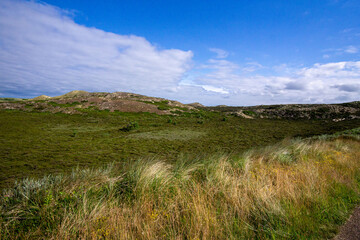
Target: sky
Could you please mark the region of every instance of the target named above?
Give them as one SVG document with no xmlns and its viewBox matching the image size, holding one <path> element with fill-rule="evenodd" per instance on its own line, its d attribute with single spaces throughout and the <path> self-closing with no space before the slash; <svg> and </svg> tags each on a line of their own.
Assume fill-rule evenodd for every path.
<svg viewBox="0 0 360 240">
<path fill-rule="evenodd" d="M 360 0 L 224 0 L 220 1 L 178 0 L 126 0 L 88 1 L 62 0 L 28 1 L 24 0 L 0 0 L 0 97 L 12 97 L 29 98 L 41 95 L 57 96 L 73 90 L 84 90 L 94 92 L 130 92 L 180 101 L 186 103 L 199 102 L 205 105 L 230 105 L 237 106 L 297 103 L 333 103 L 360 101 Z"/>
</svg>

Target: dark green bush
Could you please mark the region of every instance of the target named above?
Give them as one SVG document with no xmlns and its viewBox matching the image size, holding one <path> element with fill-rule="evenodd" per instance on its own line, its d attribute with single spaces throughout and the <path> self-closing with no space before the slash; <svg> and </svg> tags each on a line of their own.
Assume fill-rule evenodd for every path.
<svg viewBox="0 0 360 240">
<path fill-rule="evenodd" d="M 171 107 L 165 106 L 158 106 L 158 110 L 169 110 L 170 108 Z"/>
<path fill-rule="evenodd" d="M 132 130 L 138 129 L 139 127 L 138 123 L 136 122 L 130 122 L 130 123 L 126 125 L 126 126 L 119 129 L 119 130 L 124 132 L 128 132 Z"/>
</svg>

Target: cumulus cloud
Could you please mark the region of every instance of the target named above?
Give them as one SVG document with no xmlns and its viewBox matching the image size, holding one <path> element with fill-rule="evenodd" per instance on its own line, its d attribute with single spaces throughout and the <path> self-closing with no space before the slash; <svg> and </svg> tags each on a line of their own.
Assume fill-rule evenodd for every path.
<svg viewBox="0 0 360 240">
<path fill-rule="evenodd" d="M 352 80 L 360 78 L 360 61 L 355 62 L 338 62 L 322 64 L 317 63 L 313 66 L 308 68 L 304 68 L 298 71 L 298 76 L 299 75 L 305 78 L 312 79 L 325 79 L 323 78 L 330 79 L 341 79 L 342 81 L 350 79 Z"/>
<path fill-rule="evenodd" d="M 335 85 L 331 87 L 336 88 L 342 91 L 349 92 L 359 92 L 360 90 L 360 84 L 342 84 L 338 85 Z"/>
<path fill-rule="evenodd" d="M 184 73 L 189 69 L 193 55 L 191 51 L 184 51 L 176 49 L 158 49 L 142 37 L 131 35 L 119 35 L 80 25 L 74 22 L 67 12 L 53 6 L 41 3 L 13 0 L 1 0 L 0 5 L 0 71 L 1 93 L 8 94 L 26 92 L 35 95 L 46 92 L 56 94 L 76 89 L 95 91 L 131 91 L 143 93 L 147 93 L 169 89 L 177 85 Z"/>
<path fill-rule="evenodd" d="M 343 92 L 347 92 L 347 100 L 359 100 L 360 66 L 360 61 L 356 62 L 338 62 L 322 64 L 318 63 L 310 67 L 300 68 L 291 68 L 284 70 L 287 66 L 282 66 L 283 71 L 283 75 L 269 75 L 265 76 L 260 74 L 250 75 L 243 74 L 238 64 L 225 60 L 218 60 L 210 59 L 205 67 L 211 72 L 199 76 L 193 81 L 201 85 L 209 85 L 215 88 L 221 88 L 228 92 L 229 98 L 228 103 L 239 102 L 237 99 L 246 99 L 246 97 L 252 97 L 256 96 L 256 99 L 252 98 L 247 98 L 260 104 L 269 103 L 312 103 L 337 102 L 341 99 L 345 99 Z M 247 101 L 244 105 L 248 105 Z"/>
<path fill-rule="evenodd" d="M 306 86 L 303 82 L 295 81 L 290 81 L 292 82 L 288 82 L 285 86 L 286 86 L 285 89 L 292 90 L 303 90 L 307 87 Z"/>
</svg>

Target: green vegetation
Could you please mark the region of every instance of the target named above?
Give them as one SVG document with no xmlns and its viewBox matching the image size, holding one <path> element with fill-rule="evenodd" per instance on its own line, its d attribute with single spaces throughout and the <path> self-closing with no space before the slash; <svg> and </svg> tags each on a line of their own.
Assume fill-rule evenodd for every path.
<svg viewBox="0 0 360 240">
<path fill-rule="evenodd" d="M 81 104 L 78 102 L 74 102 L 62 104 L 51 101 L 49 102 L 48 103 L 48 104 L 53 106 L 56 107 L 73 107 Z"/>
<path fill-rule="evenodd" d="M 176 129 L 172 130 L 163 130 L 151 132 L 145 132 L 132 134 L 127 137 L 133 138 L 154 139 L 178 140 L 188 140 L 200 137 L 206 135 L 206 132 L 199 132 L 191 130 L 183 130 Z"/>
<path fill-rule="evenodd" d="M 27 99 L 15 98 L 0 98 L 0 103 L 3 102 L 11 102 L 11 103 L 24 102 L 22 101 Z"/>
<path fill-rule="evenodd" d="M 26 108 L 33 108 L 34 106 L 34 104 L 28 103 L 30 104 L 26 104 L 25 107 Z"/>
<path fill-rule="evenodd" d="M 126 126 L 119 129 L 119 130 L 124 132 L 128 132 L 132 130 L 138 129 L 139 127 L 138 123 L 136 122 L 130 122 L 130 123 L 126 125 Z"/>
<path fill-rule="evenodd" d="M 340 225 L 344 223 L 354 207 L 360 202 L 360 144 L 358 130 L 346 131 L 347 138 L 343 138 L 341 134 L 319 138 L 285 140 L 271 146 L 258 148 L 235 154 L 217 153 L 198 155 L 179 154 L 175 159 L 143 158 L 133 161 L 116 162 L 101 168 L 76 168 L 70 174 L 51 175 L 38 179 L 27 179 L 20 181 L 12 188 L 5 190 L 0 201 L 0 239 L 7 239 L 330 239 L 335 235 Z M 94 118 L 101 127 L 91 132 L 79 127 L 77 135 L 95 133 L 102 134 L 105 128 L 111 136 L 109 125 L 100 122 L 105 119 L 89 116 L 90 123 L 94 123 Z M 288 124 L 293 128 L 301 126 L 300 123 L 277 122 L 273 124 L 260 121 L 262 127 L 268 124 L 267 133 L 278 124 L 283 128 Z M 35 115 L 28 115 L 32 120 L 38 122 L 45 119 L 53 125 L 57 120 L 53 116 L 44 114 L 40 119 Z M 229 121 L 240 121 L 231 117 L 225 122 L 215 116 L 210 119 L 203 124 L 224 124 Z M 61 116 L 61 120 L 76 124 L 77 116 Z M 152 116 L 137 115 L 143 122 L 138 130 Z M 106 115 L 106 120 L 111 122 L 119 119 Z M 245 119 L 239 122 L 243 129 L 247 127 Z M 209 131 L 205 137 L 211 139 L 211 128 L 207 127 Z M 321 124 L 313 123 L 312 128 L 319 128 Z M 184 123 L 185 119 L 179 119 L 180 125 Z M 151 137 L 151 142 L 156 144 L 156 140 Z M 58 127 L 58 135 L 63 135 Z M 48 135 L 52 132 L 44 129 Z M 41 128 L 47 125 L 39 124 Z M 84 118 L 81 122 L 86 125 Z M 157 121 L 163 120 L 160 116 Z"/>
<path fill-rule="evenodd" d="M 204 107 L 201 109 L 205 109 L 223 112 L 224 113 L 233 114 L 237 115 L 240 112 L 255 118 L 283 119 L 301 120 L 302 119 L 333 119 L 339 121 L 339 120 L 347 119 L 348 120 L 357 118 L 360 116 L 359 105 L 360 107 L 360 102 L 350 102 L 352 103 L 332 104 L 294 104 L 272 105 L 263 105 L 244 107 L 224 106 Z"/>
<path fill-rule="evenodd" d="M 328 239 L 333 237 L 356 205 L 360 203 L 360 119 L 359 102 L 329 105 L 279 105 L 244 107 L 234 107 L 222 106 L 193 109 L 182 104 L 165 100 L 157 102 L 145 96 L 130 95 L 130 100 L 122 93 L 89 93 L 82 91 L 74 91 L 63 96 L 47 100 L 34 100 L 25 101 L 18 99 L 0 99 L 0 191 L 0 239 Z M 156 106 L 164 116 L 143 111 L 157 111 Z M 123 104 L 133 101 L 131 107 Z M 75 95 L 82 98 L 71 99 Z"/>
<path fill-rule="evenodd" d="M 151 101 L 139 101 L 142 102 L 150 104 L 157 106 L 159 110 L 168 110 L 172 108 L 172 107 L 168 105 L 169 101 L 165 100 L 161 101 L 157 101 L 159 102 L 153 101 L 155 102 Z"/>
<path fill-rule="evenodd" d="M 250 116 L 256 116 L 256 113 L 253 111 L 248 110 L 244 110 L 243 113 Z"/>
<path fill-rule="evenodd" d="M 335 133 L 334 135 L 337 136 L 357 136 L 357 138 L 360 134 L 360 127 L 358 128 L 356 128 L 347 130 L 340 132 Z"/>
<path fill-rule="evenodd" d="M 349 137 L 353 139 L 359 139 L 360 141 L 360 127 L 358 128 L 356 128 L 343 131 L 337 132 L 333 134 L 326 134 L 318 136 L 314 136 L 313 139 L 332 139 L 341 137 L 343 138 L 347 138 Z"/>
<path fill-rule="evenodd" d="M 169 105 L 169 101 L 168 100 L 165 100 L 161 101 L 156 101 L 158 102 L 154 101 L 155 102 L 151 101 L 139 101 L 142 102 L 150 104 L 157 106 L 159 110 L 165 110 L 176 109 L 184 111 L 189 111 L 189 109 L 185 107 L 183 107 L 173 106 Z M 180 113 L 182 112 L 180 111 L 179 111 Z"/>
<path fill-rule="evenodd" d="M 28 112 L 12 110 L 0 110 L 0 188 L 9 187 L 17 180 L 28 177 L 40 178 L 46 174 L 66 173 L 75 167 L 97 167 L 110 162 L 122 163 L 134 160 L 140 157 L 164 159 L 168 161 L 174 161 L 182 154 L 196 157 L 200 154 L 213 154 L 220 151 L 231 154 L 239 154 L 250 148 L 272 144 L 285 138 L 298 137 L 309 137 L 315 135 L 328 134 L 360 126 L 360 120 L 343 121 L 339 122 L 325 121 L 307 121 L 255 119 L 246 119 L 217 112 L 205 111 L 180 112 L 178 116 L 160 115 L 145 113 L 131 113 L 102 111 L 95 108 L 81 109 L 82 114 L 71 114 L 40 112 Z M 139 127 L 130 127 L 131 131 L 122 131 L 118 130 L 135 121 Z"/>
</svg>

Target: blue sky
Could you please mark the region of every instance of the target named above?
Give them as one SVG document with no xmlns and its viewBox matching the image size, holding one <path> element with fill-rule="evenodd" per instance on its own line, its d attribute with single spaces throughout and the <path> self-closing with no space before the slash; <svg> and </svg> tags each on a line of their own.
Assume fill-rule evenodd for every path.
<svg viewBox="0 0 360 240">
<path fill-rule="evenodd" d="M 42 1 L 0 0 L 0 97 L 31 97 L 42 94 L 53 96 L 77 89 L 92 91 L 126 91 L 178 100 L 186 103 L 195 101 L 208 105 L 245 105 L 291 103 L 330 103 L 360 100 L 360 2 L 355 0 L 290 1 L 284 0 L 256 1 L 94 1 L 46 0 Z"/>
</svg>

